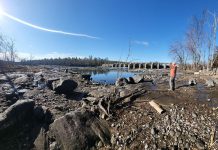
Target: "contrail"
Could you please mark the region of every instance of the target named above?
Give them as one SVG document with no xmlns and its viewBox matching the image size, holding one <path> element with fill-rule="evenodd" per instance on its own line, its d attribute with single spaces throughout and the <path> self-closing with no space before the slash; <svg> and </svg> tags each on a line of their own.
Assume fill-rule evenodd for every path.
<svg viewBox="0 0 218 150">
<path fill-rule="evenodd" d="M 56 33 L 61 34 L 73 36 L 84 37 L 94 39 L 101 39 L 98 37 L 92 36 L 85 34 L 74 33 L 61 31 L 59 30 L 55 30 L 42 27 L 29 23 L 13 16 L 3 11 L 0 11 L 0 15 L 1 14 L 15 21 L 30 27 L 40 30 L 48 32 Z"/>
</svg>

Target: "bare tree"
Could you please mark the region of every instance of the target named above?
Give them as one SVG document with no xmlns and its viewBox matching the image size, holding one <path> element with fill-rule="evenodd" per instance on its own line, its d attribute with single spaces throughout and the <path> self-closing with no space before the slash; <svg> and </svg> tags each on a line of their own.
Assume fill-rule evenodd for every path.
<svg viewBox="0 0 218 150">
<path fill-rule="evenodd" d="M 8 41 L 7 45 L 8 49 L 9 61 L 13 63 L 14 63 L 16 58 L 17 58 L 17 54 L 16 53 L 14 40 L 10 39 L 10 41 Z"/>
<path fill-rule="evenodd" d="M 17 57 L 16 51 L 15 48 L 15 44 L 14 40 L 10 39 L 9 39 L 5 36 L 0 33 L 0 53 L 1 65 L 3 65 L 5 67 L 10 67 L 11 64 L 14 64 L 15 60 Z"/>
<path fill-rule="evenodd" d="M 171 44 L 169 52 L 170 54 L 175 60 L 177 62 L 181 65 L 183 69 L 186 69 L 187 67 L 187 63 L 188 55 L 186 46 L 184 42 L 182 41 L 176 41 L 172 44 Z"/>
<path fill-rule="evenodd" d="M 215 61 L 215 57 L 214 56 L 216 55 L 214 55 L 216 51 L 216 38 L 217 26 L 218 16 L 217 18 L 216 13 L 211 13 L 213 12 L 208 11 L 208 15 L 209 13 L 212 17 L 212 21 L 210 22 L 209 23 L 209 31 L 207 35 L 207 47 L 208 53 L 207 68 L 208 72 L 211 68 L 212 70 L 212 67 Z"/>
<path fill-rule="evenodd" d="M 197 69 L 197 68 L 201 62 L 203 58 L 202 59 L 203 50 L 203 46 L 205 39 L 205 28 L 206 18 L 206 14 L 204 11 L 201 17 L 197 17 L 195 16 L 193 17 L 190 25 L 188 30 L 186 34 L 186 46 L 188 51 L 190 55 L 195 69 Z"/>
<path fill-rule="evenodd" d="M 178 62 L 182 63 L 183 59 L 182 55 L 183 53 L 182 52 L 188 53 L 189 55 L 190 60 L 192 61 L 193 69 L 198 69 L 199 66 L 207 67 L 208 72 L 211 68 L 212 69 L 213 65 L 216 60 L 214 55 L 216 51 L 216 40 L 217 28 L 218 18 L 216 14 L 209 11 L 204 11 L 201 16 L 197 17 L 197 16 L 192 17 L 192 19 L 188 29 L 185 35 L 185 39 L 184 42 L 176 42 L 171 45 L 170 49 L 170 53 Z"/>
<path fill-rule="evenodd" d="M 0 52 L 1 54 L 4 48 L 4 40 L 3 35 L 0 34 Z"/>
</svg>

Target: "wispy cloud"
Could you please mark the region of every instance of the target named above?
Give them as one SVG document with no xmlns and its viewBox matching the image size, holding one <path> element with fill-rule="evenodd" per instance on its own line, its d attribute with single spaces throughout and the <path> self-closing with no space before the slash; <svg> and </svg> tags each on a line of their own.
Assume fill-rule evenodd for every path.
<svg viewBox="0 0 218 150">
<path fill-rule="evenodd" d="M 33 28 L 36 29 L 48 32 L 56 33 L 61 34 L 73 36 L 82 37 L 94 39 L 99 39 L 101 38 L 85 34 L 77 33 L 67 32 L 59 30 L 55 30 L 43 27 L 38 26 L 33 24 L 20 19 L 9 14 L 4 11 L 0 11 L 0 15 L 1 14 L 15 21 L 25 25 Z"/>
<path fill-rule="evenodd" d="M 139 41 L 135 40 L 134 42 L 133 40 L 133 43 L 141 45 L 148 46 L 150 44 L 148 42 L 144 41 Z"/>
</svg>

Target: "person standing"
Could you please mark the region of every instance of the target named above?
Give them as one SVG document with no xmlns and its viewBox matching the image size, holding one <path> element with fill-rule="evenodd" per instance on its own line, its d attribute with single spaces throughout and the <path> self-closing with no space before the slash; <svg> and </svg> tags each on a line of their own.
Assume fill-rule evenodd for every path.
<svg viewBox="0 0 218 150">
<path fill-rule="evenodd" d="M 170 89 L 168 89 L 174 91 L 175 89 L 175 81 L 177 69 L 177 66 L 175 62 L 174 62 L 170 64 L 170 79 L 169 83 L 170 85 Z"/>
</svg>

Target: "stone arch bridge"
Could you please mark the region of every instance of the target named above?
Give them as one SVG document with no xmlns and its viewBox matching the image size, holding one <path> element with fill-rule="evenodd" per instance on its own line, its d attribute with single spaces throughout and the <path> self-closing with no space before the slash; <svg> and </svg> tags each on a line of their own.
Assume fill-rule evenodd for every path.
<svg viewBox="0 0 218 150">
<path fill-rule="evenodd" d="M 129 70 L 133 69 L 131 70 L 138 69 L 169 69 L 170 65 L 169 63 L 161 63 L 157 62 L 143 63 L 137 63 L 133 62 L 135 63 L 120 63 L 108 64 L 104 64 L 101 66 L 106 67 L 117 69 L 122 68 L 128 68 Z"/>
</svg>

